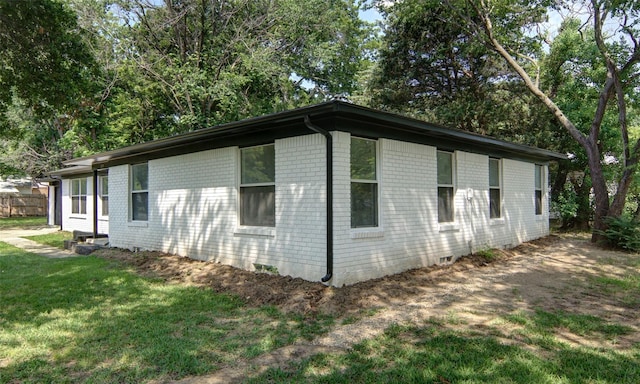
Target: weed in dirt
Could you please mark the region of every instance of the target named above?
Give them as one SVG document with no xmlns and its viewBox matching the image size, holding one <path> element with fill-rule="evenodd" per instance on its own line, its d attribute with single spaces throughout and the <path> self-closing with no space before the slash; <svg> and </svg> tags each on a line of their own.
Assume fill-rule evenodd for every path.
<svg viewBox="0 0 640 384">
<path fill-rule="evenodd" d="M 617 296 L 622 303 L 627 307 L 632 308 L 637 308 L 640 304 L 640 272 L 636 273 L 629 273 L 623 277 L 615 276 L 601 276 L 593 277 L 590 281 L 594 286 L 599 288 L 610 295 Z"/>
<path fill-rule="evenodd" d="M 488 249 L 483 249 L 476 252 L 475 254 L 481 257 L 487 261 L 488 263 L 497 259 L 498 255 L 494 249 L 486 248 Z"/>
</svg>

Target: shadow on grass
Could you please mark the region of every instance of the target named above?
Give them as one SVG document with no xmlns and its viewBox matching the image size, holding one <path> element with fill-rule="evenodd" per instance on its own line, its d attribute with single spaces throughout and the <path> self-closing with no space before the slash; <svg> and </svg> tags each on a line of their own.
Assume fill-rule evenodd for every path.
<svg viewBox="0 0 640 384">
<path fill-rule="evenodd" d="M 523 346 L 500 343 L 494 338 L 428 327 L 392 327 L 382 336 L 357 345 L 347 354 L 319 355 L 286 369 L 271 369 L 261 376 L 251 379 L 251 383 L 273 382 L 340 383 L 388 383 L 392 382 L 415 383 L 480 383 L 495 382 L 532 383 L 553 383 L 562 382 L 635 383 L 640 382 L 640 349 L 624 353 L 583 348 L 573 348 L 561 343 L 557 348 L 540 350 L 538 345 Z"/>
<path fill-rule="evenodd" d="M 212 372 L 241 358 L 250 358 L 290 343 L 308 333 L 323 332 L 328 324 L 311 323 L 284 315 L 273 307 L 245 308 L 241 300 L 233 296 L 214 293 L 207 289 L 167 284 L 141 278 L 104 260 L 91 257 L 68 259 L 45 259 L 0 243 L 0 296 L 3 302 L 0 311 L 0 382 L 76 382 L 80 381 L 103 382 L 131 382 L 171 379 Z"/>
</svg>

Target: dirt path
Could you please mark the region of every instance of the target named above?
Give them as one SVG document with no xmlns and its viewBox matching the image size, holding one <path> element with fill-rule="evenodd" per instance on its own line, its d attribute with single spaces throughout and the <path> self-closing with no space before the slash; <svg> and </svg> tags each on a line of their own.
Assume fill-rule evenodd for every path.
<svg viewBox="0 0 640 384">
<path fill-rule="evenodd" d="M 504 315 L 537 309 L 595 315 L 614 323 L 631 327 L 635 331 L 620 337 L 613 346 L 610 341 L 584 338 L 567 333 L 565 342 L 590 346 L 607 344 L 613 348 L 625 348 L 640 341 L 640 309 L 631 307 L 613 293 L 606 296 L 594 293 L 589 287 L 594 278 L 606 272 L 608 276 L 625 276 L 632 268 L 636 273 L 638 267 L 629 266 L 629 258 L 638 256 L 599 249 L 583 238 L 550 236 L 545 239 L 528 243 L 508 251 L 500 251 L 497 260 L 489 262 L 478 256 L 467 257 L 450 266 L 425 268 L 337 289 L 293 278 L 247 273 L 216 264 L 197 262 L 178 257 L 149 253 L 134 258 L 106 252 L 102 256 L 128 260 L 142 272 L 163 277 L 168 280 L 185 282 L 237 293 L 251 304 L 273 304 L 285 311 L 311 314 L 317 311 L 332 313 L 343 319 L 349 316 L 358 316 L 362 319 L 349 325 L 338 325 L 329 333 L 311 342 L 302 342 L 276 350 L 272 353 L 222 369 L 211 375 L 183 379 L 178 383 L 219 383 L 240 382 L 244 378 L 262 373 L 270 367 L 285 367 L 293 361 L 305 359 L 319 353 L 344 352 L 354 344 L 379 335 L 392 324 L 421 324 L 429 320 L 441 321 L 447 327 L 463 326 L 479 332 L 488 331 Z M 362 310 L 377 309 L 374 316 L 362 316 Z M 503 333 L 510 334 L 507 325 L 501 324 Z M 513 342 L 518 338 L 510 338 L 504 342 Z"/>
</svg>

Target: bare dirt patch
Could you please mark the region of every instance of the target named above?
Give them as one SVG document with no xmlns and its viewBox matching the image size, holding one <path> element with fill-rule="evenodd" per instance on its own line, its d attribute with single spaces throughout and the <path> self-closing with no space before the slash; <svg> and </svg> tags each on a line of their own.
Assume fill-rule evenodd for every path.
<svg viewBox="0 0 640 384">
<path fill-rule="evenodd" d="M 416 269 L 340 288 L 328 287 L 318 282 L 311 282 L 298 278 L 246 271 L 224 265 L 155 252 L 130 252 L 118 249 L 106 249 L 95 252 L 97 256 L 118 261 L 133 268 L 140 274 L 174 283 L 182 283 L 206 287 L 218 292 L 237 295 L 250 306 L 273 305 L 286 312 L 311 315 L 319 312 L 345 318 L 367 310 L 410 304 L 422 305 L 426 302 L 444 309 L 457 302 L 457 307 L 465 303 L 481 312 L 489 308 L 495 310 L 513 308 L 527 309 L 538 308 L 549 310 L 580 310 L 584 313 L 598 315 L 605 311 L 608 317 L 624 320 L 637 314 L 622 297 L 588 288 L 596 276 L 625 276 L 630 268 L 637 271 L 637 264 L 629 266 L 627 261 L 639 256 L 600 248 L 590 243 L 586 237 L 551 235 L 508 250 L 493 250 L 494 257 L 490 259 L 480 255 L 468 255 L 449 265 Z"/>
<path fill-rule="evenodd" d="M 552 245 L 560 241 L 558 237 L 550 236 L 545 238 L 530 242 L 513 249 L 495 251 L 495 258 L 489 260 L 481 255 L 469 255 L 461 258 L 453 264 L 416 269 L 339 288 L 329 287 L 319 282 L 311 282 L 298 278 L 246 271 L 225 265 L 156 252 L 143 251 L 135 253 L 120 249 L 105 249 L 94 252 L 96 256 L 121 262 L 132 267 L 140 274 L 151 277 L 160 278 L 168 282 L 189 284 L 210 288 L 217 292 L 237 295 L 250 306 L 273 305 L 284 311 L 302 314 L 325 313 L 341 317 L 372 308 L 380 308 L 405 303 L 414 299 L 423 292 L 426 287 L 433 287 L 450 280 L 451 274 L 490 267 L 498 268 L 516 255 L 524 255 Z"/>
<path fill-rule="evenodd" d="M 302 279 L 249 272 L 223 265 L 153 252 L 132 253 L 114 249 L 98 251 L 97 256 L 116 260 L 132 267 L 141 274 L 162 279 L 168 282 L 192 284 L 241 297 L 249 305 L 273 305 L 284 311 L 310 316 L 320 312 L 335 315 L 338 325 L 328 333 L 310 342 L 301 341 L 250 361 L 243 361 L 207 376 L 184 378 L 180 383 L 219 383 L 240 382 L 244 378 L 258 374 L 270 366 L 285 368 L 293 360 L 300 360 L 319 352 L 333 351 L 339 353 L 359 342 L 379 335 L 392 324 L 423 324 L 435 321 L 445 327 L 458 328 L 496 337 L 506 343 L 520 343 L 520 325 L 505 320 L 505 316 L 539 311 L 591 315 L 610 323 L 626 327 L 632 331 L 614 339 L 599 335 L 581 336 L 558 329 L 555 336 L 569 344 L 593 347 L 603 346 L 622 350 L 640 344 L 640 296 L 636 290 L 628 291 L 603 287 L 598 279 L 622 278 L 640 273 L 639 256 L 600 248 L 590 243 L 586 236 L 566 235 L 553 235 L 506 250 L 494 250 L 492 259 L 475 254 L 463 257 L 451 265 L 417 269 L 340 288 L 329 287 L 317 282 L 309 282 Z"/>
</svg>

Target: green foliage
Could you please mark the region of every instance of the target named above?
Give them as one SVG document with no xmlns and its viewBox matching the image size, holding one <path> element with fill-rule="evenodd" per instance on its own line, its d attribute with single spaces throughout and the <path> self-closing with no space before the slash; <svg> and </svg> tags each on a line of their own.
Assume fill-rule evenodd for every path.
<svg viewBox="0 0 640 384">
<path fill-rule="evenodd" d="M 604 231 L 597 231 L 605 237 L 609 245 L 614 247 L 623 249 L 634 252 L 640 252 L 640 223 L 635 219 L 627 215 L 622 215 L 618 217 L 608 217 L 604 220 L 607 227 Z"/>
<path fill-rule="evenodd" d="M 207 0 L 161 1 L 55 0 L 20 1 L 0 0 L 0 130 L 3 134 L 0 144 L 0 172 L 19 172 L 37 176 L 59 167 L 66 159 L 160 138 L 196 129 L 301 106 L 352 92 L 357 85 L 356 74 L 363 70 L 362 60 L 370 27 L 358 19 L 358 0 L 276 0 Z"/>
<path fill-rule="evenodd" d="M 498 56 L 485 45 L 480 35 L 461 22 L 450 22 L 457 17 L 453 7 L 466 8 L 466 3 L 462 1 L 447 2 L 410 0 L 396 3 L 384 10 L 387 20 L 387 24 L 380 53 L 379 65 L 371 84 L 371 104 L 377 107 L 408 114 L 419 118 L 469 131 L 493 135 L 530 144 L 538 144 L 532 122 L 539 126 L 547 123 L 550 119 L 547 113 L 542 111 L 524 89 L 513 72 L 505 66 Z"/>
<path fill-rule="evenodd" d="M 551 211 L 559 214 L 563 222 L 566 222 L 576 217 L 578 212 L 579 205 L 577 199 L 577 195 L 574 189 L 569 185 L 571 184 L 566 183 L 563 189 L 558 195 L 556 200 L 552 201 L 551 206 Z"/>
<path fill-rule="evenodd" d="M 498 257 L 494 250 L 489 248 L 485 248 L 487 249 L 482 249 L 476 252 L 475 254 L 482 257 L 483 258 L 488 262 L 493 261 Z"/>
<path fill-rule="evenodd" d="M 50 108 L 59 108 L 77 105 L 86 75 L 93 67 L 93 58 L 77 30 L 77 20 L 73 11 L 63 2 L 55 0 L 42 0 L 22 1 L 0 0 L 0 77 L 0 108 L 9 104 L 14 95 L 27 101 L 37 114 L 47 114 Z"/>
</svg>

